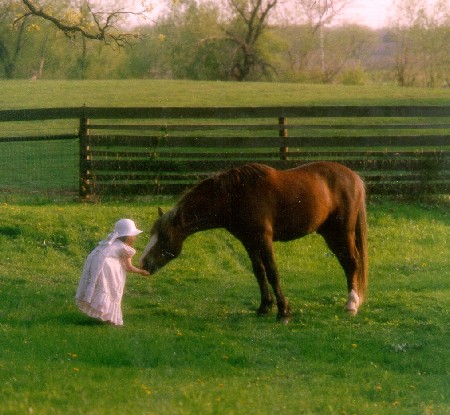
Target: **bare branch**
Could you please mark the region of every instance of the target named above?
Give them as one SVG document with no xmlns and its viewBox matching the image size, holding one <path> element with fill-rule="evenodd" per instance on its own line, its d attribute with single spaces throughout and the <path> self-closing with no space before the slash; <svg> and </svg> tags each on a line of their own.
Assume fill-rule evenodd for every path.
<svg viewBox="0 0 450 415">
<path fill-rule="evenodd" d="M 70 37 L 79 34 L 87 39 L 102 41 L 108 44 L 112 43 L 119 47 L 129 44 L 135 39 L 141 38 L 137 33 L 130 33 L 122 32 L 116 25 L 123 17 L 134 16 L 146 18 L 145 14 L 146 10 L 135 12 L 131 12 L 120 9 L 107 13 L 95 12 L 88 0 L 86 3 L 86 8 L 89 14 L 88 19 L 81 19 L 88 23 L 90 18 L 90 25 L 83 24 L 83 21 L 77 24 L 73 24 L 66 22 L 61 18 L 55 17 L 43 7 L 38 6 L 34 0 L 21 0 L 25 8 L 25 12 L 16 18 L 14 24 L 16 24 L 25 17 L 32 16 L 43 19 L 50 22 L 54 25 L 66 35 Z M 107 16 L 102 18 L 102 13 Z"/>
</svg>

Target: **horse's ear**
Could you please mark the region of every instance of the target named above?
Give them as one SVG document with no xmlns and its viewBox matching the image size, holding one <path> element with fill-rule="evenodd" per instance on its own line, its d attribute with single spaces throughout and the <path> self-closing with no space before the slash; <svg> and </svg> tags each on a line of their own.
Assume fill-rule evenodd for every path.
<svg viewBox="0 0 450 415">
<path fill-rule="evenodd" d="M 162 209 L 160 208 L 162 207 L 158 207 L 158 213 L 160 217 L 164 215 L 164 213 Z"/>
</svg>

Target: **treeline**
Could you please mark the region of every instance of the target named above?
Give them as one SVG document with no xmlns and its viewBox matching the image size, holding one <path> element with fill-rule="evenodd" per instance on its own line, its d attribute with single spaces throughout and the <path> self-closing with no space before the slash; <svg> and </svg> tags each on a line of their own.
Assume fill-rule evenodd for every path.
<svg viewBox="0 0 450 415">
<path fill-rule="evenodd" d="M 12 25 L 14 10 L 3 10 L 0 14 L 0 77 L 10 79 L 34 78 L 39 79 L 114 79 L 137 78 L 216 80 L 341 83 L 345 84 L 390 83 L 405 86 L 420 86 L 441 87 L 450 85 L 450 20 L 447 8 L 439 11 L 418 9 L 413 13 L 398 8 L 396 18 L 388 29 L 378 30 L 356 25 L 332 26 L 310 21 L 303 24 L 284 24 L 279 18 L 269 24 L 267 20 L 247 19 L 238 13 L 230 13 L 224 18 L 223 10 L 213 3 L 192 1 L 183 1 L 183 7 L 172 7 L 150 24 L 137 27 L 136 41 L 122 47 L 107 44 L 78 35 L 66 36 L 50 22 L 24 18 Z M 404 4 L 413 4 L 413 0 L 404 0 Z"/>
</svg>

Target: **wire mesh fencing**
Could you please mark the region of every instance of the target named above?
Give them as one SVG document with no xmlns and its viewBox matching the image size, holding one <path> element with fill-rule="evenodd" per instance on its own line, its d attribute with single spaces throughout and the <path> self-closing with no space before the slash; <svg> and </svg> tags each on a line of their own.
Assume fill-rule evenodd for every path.
<svg viewBox="0 0 450 415">
<path fill-rule="evenodd" d="M 23 194 L 43 196 L 62 195 L 76 195 L 78 188 L 78 171 L 79 157 L 77 140 L 22 141 L 16 141 L 0 142 L 0 189 L 3 194 Z"/>
<path fill-rule="evenodd" d="M 78 119 L 46 119 L 44 113 L 43 119 L 28 117 L 27 111 L 1 111 L 0 116 L 0 166 L 0 195 L 5 199 L 20 196 L 36 198 L 53 198 L 57 196 L 76 196 L 78 191 L 79 154 Z"/>
</svg>

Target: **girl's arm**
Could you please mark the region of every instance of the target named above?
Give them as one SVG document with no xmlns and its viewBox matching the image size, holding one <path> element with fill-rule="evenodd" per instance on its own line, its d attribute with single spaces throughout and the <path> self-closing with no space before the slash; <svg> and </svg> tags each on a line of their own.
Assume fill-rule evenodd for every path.
<svg viewBox="0 0 450 415">
<path fill-rule="evenodd" d="M 151 274 L 147 271 L 136 267 L 132 264 L 132 260 L 131 257 L 124 259 L 125 269 L 127 272 L 136 273 L 145 276 L 149 275 Z"/>
</svg>

